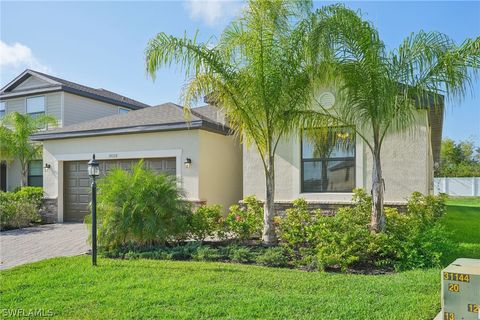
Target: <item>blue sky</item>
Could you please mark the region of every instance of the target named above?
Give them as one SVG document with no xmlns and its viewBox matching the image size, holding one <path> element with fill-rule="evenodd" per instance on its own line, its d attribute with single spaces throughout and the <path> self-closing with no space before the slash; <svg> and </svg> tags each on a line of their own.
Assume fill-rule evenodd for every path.
<svg viewBox="0 0 480 320">
<path fill-rule="evenodd" d="M 189 1 L 127 2 L 16 2 L 0 1 L 0 85 L 4 85 L 27 67 L 46 72 L 76 82 L 94 87 L 102 87 L 152 105 L 169 101 L 178 102 L 184 79 L 180 71 L 175 68 L 160 70 L 155 83 L 146 76 L 144 65 L 144 50 L 148 40 L 161 31 L 175 35 L 192 34 L 199 28 L 201 38 L 205 41 L 219 35 L 227 23 L 239 13 L 242 3 L 231 1 Z M 467 37 L 480 37 L 480 2 L 346 2 L 347 6 L 361 10 L 367 18 L 374 23 L 389 48 L 397 47 L 405 36 L 420 29 L 444 32 L 459 43 Z M 480 82 L 476 82 L 474 94 L 461 101 L 448 101 L 443 135 L 456 139 L 474 138 L 480 145 Z M 315 2 L 316 8 L 333 2 Z"/>
</svg>

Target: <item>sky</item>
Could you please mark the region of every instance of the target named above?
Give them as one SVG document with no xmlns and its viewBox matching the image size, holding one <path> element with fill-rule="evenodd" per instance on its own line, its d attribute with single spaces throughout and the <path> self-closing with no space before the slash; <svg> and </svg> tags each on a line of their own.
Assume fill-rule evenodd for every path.
<svg viewBox="0 0 480 320">
<path fill-rule="evenodd" d="M 17 2 L 0 0 L 0 86 L 4 85 L 27 68 L 45 72 L 75 82 L 97 88 L 104 88 L 154 106 L 169 101 L 178 103 L 185 80 L 181 70 L 176 66 L 158 71 L 155 82 L 146 75 L 144 62 L 144 50 L 149 40 L 159 32 L 165 32 L 175 36 L 192 35 L 199 29 L 199 40 L 215 42 L 228 22 L 240 14 L 243 3 L 235 1 L 190 1 L 110 2 Z M 389 49 L 396 48 L 407 35 L 420 30 L 444 32 L 459 44 L 466 38 L 480 37 L 480 2 L 413 1 L 392 2 L 382 1 L 351 1 L 344 4 L 356 10 L 361 10 L 362 14 L 378 28 L 381 37 Z M 472 94 L 461 101 L 447 101 L 443 136 L 455 139 L 472 139 L 480 145 L 480 81 L 476 81 Z M 314 3 L 315 9 L 331 2 L 318 1 Z"/>
</svg>

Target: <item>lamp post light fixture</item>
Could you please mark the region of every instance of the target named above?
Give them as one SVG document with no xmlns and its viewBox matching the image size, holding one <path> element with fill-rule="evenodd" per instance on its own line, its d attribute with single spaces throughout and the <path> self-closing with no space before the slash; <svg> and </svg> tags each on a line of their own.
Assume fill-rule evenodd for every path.
<svg viewBox="0 0 480 320">
<path fill-rule="evenodd" d="M 92 265 L 95 266 L 97 265 L 97 242 L 96 235 L 97 237 L 96 216 L 96 178 L 100 175 L 99 163 L 95 158 L 95 154 L 93 154 L 93 158 L 88 162 L 88 173 L 92 181 L 91 187 L 92 193 L 92 207 L 91 205 L 92 211 Z"/>
</svg>

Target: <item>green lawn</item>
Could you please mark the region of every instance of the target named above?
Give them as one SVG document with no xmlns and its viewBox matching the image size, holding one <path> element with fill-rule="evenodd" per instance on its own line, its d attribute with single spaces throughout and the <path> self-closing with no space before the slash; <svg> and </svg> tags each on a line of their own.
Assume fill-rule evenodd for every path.
<svg viewBox="0 0 480 320">
<path fill-rule="evenodd" d="M 480 197 L 452 197 L 447 200 L 447 205 L 461 206 L 476 207 L 480 207 Z"/>
<path fill-rule="evenodd" d="M 50 310 L 59 318 L 94 319 L 160 318 L 165 319 L 250 319 L 254 318 L 269 319 L 432 319 L 440 309 L 440 269 L 410 271 L 391 275 L 375 276 L 322 273 L 231 264 L 140 260 L 121 260 L 99 259 L 99 267 L 91 268 L 89 256 L 52 259 L 0 272 L 0 301 L 2 317 L 6 317 L 5 309 Z M 442 222 L 453 232 L 453 237 L 459 244 L 458 252 L 447 259 L 463 256 L 480 258 L 480 207 L 452 206 Z"/>
<path fill-rule="evenodd" d="M 470 258 L 480 258 L 480 197 L 469 197 L 467 198 L 453 198 L 448 200 L 448 212 L 443 219 L 442 223 L 452 232 L 452 238 L 458 245 L 455 251 L 450 255 L 444 258 L 447 264 L 459 257 Z"/>
</svg>

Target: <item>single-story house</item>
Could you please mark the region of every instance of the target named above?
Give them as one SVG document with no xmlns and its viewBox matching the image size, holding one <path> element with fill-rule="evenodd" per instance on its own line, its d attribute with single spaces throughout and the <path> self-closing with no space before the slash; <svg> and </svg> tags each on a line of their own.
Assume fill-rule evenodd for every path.
<svg viewBox="0 0 480 320">
<path fill-rule="evenodd" d="M 87 163 L 94 153 L 103 173 L 116 166 L 127 168 L 143 158 L 146 166 L 155 171 L 175 175 L 188 200 L 194 203 L 213 203 L 222 205 L 226 208 L 242 199 L 242 150 L 225 121 L 225 117 L 210 105 L 193 109 L 190 116 L 186 118 L 182 107 L 172 103 L 167 103 L 161 105 L 121 114 L 84 122 L 49 131 L 38 133 L 31 139 L 43 142 L 43 162 L 46 169 L 43 175 L 43 185 L 46 198 L 57 221 L 80 221 L 89 213 L 90 191 L 90 181 L 87 171 Z"/>
<path fill-rule="evenodd" d="M 303 197 L 312 208 L 333 209 L 338 206 L 351 203 L 352 189 L 361 188 L 370 193 L 372 177 L 372 154 L 360 137 L 347 128 L 329 128 L 329 134 L 336 137 L 329 147 L 316 145 L 305 131 L 280 140 L 275 159 L 275 201 L 277 209 L 282 210 L 291 206 L 292 200 Z M 426 194 L 433 193 L 434 166 L 439 163 L 442 134 L 444 101 L 441 96 L 438 105 L 416 110 L 416 126 L 404 133 L 387 134 L 383 143 L 381 155 L 383 177 L 385 182 L 385 204 L 393 206 L 402 206 L 406 204 L 406 198 L 416 191 Z M 243 146 L 243 195 L 254 195 L 260 199 L 264 199 L 265 189 L 265 181 L 261 159 L 255 148 L 247 148 Z"/>
<path fill-rule="evenodd" d="M 140 159 L 145 159 L 146 165 L 157 171 L 175 174 L 185 193 L 185 198 L 191 201 L 212 204 L 220 204 L 227 208 L 249 194 L 264 200 L 265 188 L 263 166 L 255 147 L 242 146 L 232 134 L 223 114 L 211 105 L 192 109 L 190 117 L 186 120 L 182 107 L 171 103 L 81 123 L 34 135 L 33 140 L 44 142 L 43 162 L 50 167 L 44 174 L 44 191 L 51 202 L 58 221 L 80 220 L 88 213 L 89 193 L 89 179 L 87 173 L 87 162 L 94 152 L 101 162 L 103 171 L 118 165 L 125 167 Z M 333 138 L 331 145 L 318 147 L 302 131 L 280 141 L 276 157 L 276 203 L 280 211 L 291 205 L 293 199 L 304 197 L 312 207 L 329 208 L 350 203 L 353 188 L 364 188 L 368 193 L 371 183 L 372 160 L 370 152 L 360 138 L 347 128 L 330 129 Z M 391 205 L 404 205 L 406 198 L 413 192 L 431 193 L 433 188 L 433 166 L 439 160 L 443 115 L 443 105 L 434 108 L 417 110 L 417 125 L 414 131 L 407 134 L 392 134 L 386 137 L 382 153 L 383 173 L 386 185 L 385 201 Z"/>
</svg>

